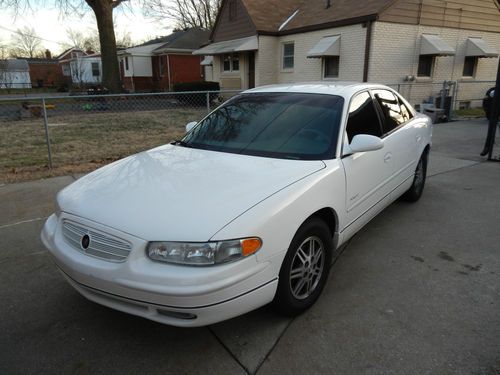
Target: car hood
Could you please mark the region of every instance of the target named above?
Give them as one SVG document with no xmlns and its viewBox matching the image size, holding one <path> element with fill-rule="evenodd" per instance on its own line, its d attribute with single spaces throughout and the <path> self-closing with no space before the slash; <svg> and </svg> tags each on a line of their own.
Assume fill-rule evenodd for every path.
<svg viewBox="0 0 500 375">
<path fill-rule="evenodd" d="M 267 158 L 210 151 L 170 145 L 166 145 L 134 155 L 113 163 L 83 177 L 60 192 L 57 198 L 61 210 L 114 228 L 147 240 L 196 241 L 207 241 L 220 229 L 247 210 L 281 189 L 325 167 L 323 161 L 302 161 Z"/>
</svg>

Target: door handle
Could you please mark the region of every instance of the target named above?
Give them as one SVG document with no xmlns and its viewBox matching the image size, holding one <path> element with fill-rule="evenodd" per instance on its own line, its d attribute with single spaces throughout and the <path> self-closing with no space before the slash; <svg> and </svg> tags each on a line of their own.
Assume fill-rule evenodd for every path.
<svg viewBox="0 0 500 375">
<path fill-rule="evenodd" d="M 390 161 L 392 157 L 392 153 L 389 153 L 385 154 L 384 158 L 384 162 L 386 163 Z"/>
</svg>

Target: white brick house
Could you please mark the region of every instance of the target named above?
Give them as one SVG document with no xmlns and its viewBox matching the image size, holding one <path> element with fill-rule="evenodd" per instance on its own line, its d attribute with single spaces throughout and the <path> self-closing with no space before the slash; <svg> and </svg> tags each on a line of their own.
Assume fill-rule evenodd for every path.
<svg viewBox="0 0 500 375">
<path fill-rule="evenodd" d="M 223 89 L 244 89 L 267 84 L 325 80 L 371 81 L 394 85 L 414 103 L 418 103 L 430 95 L 437 95 L 443 80 L 456 81 L 460 87 L 459 95 L 465 98 L 481 98 L 488 87 L 495 78 L 500 42 L 500 6 L 498 0 L 458 0 L 445 2 L 440 0 L 367 0 L 362 3 L 344 0 L 224 0 L 211 36 L 211 43 L 193 53 L 213 56 L 213 80 L 220 82 Z"/>
</svg>

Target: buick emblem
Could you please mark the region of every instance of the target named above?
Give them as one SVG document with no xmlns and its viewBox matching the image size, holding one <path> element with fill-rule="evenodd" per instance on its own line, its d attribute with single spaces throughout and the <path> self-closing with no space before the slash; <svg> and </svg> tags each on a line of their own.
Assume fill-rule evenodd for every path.
<svg viewBox="0 0 500 375">
<path fill-rule="evenodd" d="M 81 240 L 81 244 L 82 248 L 86 250 L 89 247 L 90 243 L 90 238 L 87 234 L 83 236 Z"/>
</svg>

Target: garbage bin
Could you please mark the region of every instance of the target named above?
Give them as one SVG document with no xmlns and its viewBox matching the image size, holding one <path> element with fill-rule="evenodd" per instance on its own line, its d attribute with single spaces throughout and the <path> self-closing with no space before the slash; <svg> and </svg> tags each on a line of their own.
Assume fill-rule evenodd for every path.
<svg viewBox="0 0 500 375">
<path fill-rule="evenodd" d="M 437 97 L 436 100 L 436 107 L 440 108 L 443 107 L 444 111 L 444 115 L 449 119 L 451 116 L 452 101 L 452 97 L 450 96 L 445 96 L 444 101 L 444 105 L 441 105 L 441 97 Z"/>
<path fill-rule="evenodd" d="M 432 104 L 428 103 L 422 103 L 420 109 L 421 107 L 421 113 L 425 114 L 430 117 L 433 123 L 434 124 L 438 122 L 444 115 L 444 109 L 441 109 L 436 107 Z"/>
</svg>

